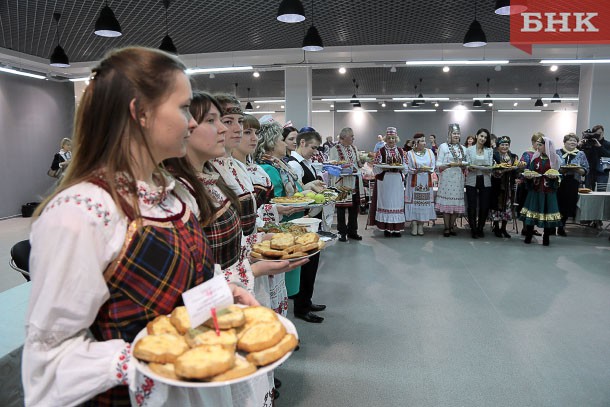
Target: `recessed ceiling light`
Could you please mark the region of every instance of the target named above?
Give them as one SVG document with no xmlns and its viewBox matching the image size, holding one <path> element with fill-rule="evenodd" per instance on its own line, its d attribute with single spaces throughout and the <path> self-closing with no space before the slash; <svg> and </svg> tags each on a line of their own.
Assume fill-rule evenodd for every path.
<svg viewBox="0 0 610 407">
<path fill-rule="evenodd" d="M 403 103 L 403 107 L 407 107 L 409 105 L 407 103 Z"/>
<path fill-rule="evenodd" d="M 550 71 L 553 72 L 554 72 L 558 70 L 558 66 L 557 65 L 553 65 L 550 67 Z"/>
<path fill-rule="evenodd" d="M 254 71 L 253 74 L 253 76 L 257 78 L 260 77 L 260 73 L 258 71 Z"/>
<path fill-rule="evenodd" d="M 518 102 L 514 102 L 513 105 L 514 107 L 518 106 Z"/>
<path fill-rule="evenodd" d="M 387 106 L 385 105 L 387 104 L 383 103 L 380 105 L 385 108 Z"/>
<path fill-rule="evenodd" d="M 340 74 L 345 74 L 346 72 L 346 68 L 344 67 L 340 67 L 338 71 L 339 71 Z"/>
<path fill-rule="evenodd" d="M 286 107 L 283 105 L 281 105 L 280 108 L 283 109 Z"/>
<path fill-rule="evenodd" d="M 257 104 L 256 109 L 260 109 L 260 105 L 258 105 Z"/>
<path fill-rule="evenodd" d="M 439 104 L 437 103 L 434 104 L 435 107 L 439 107 Z"/>
<path fill-rule="evenodd" d="M 442 70 L 446 73 L 450 71 L 450 67 L 448 66 L 444 66 Z"/>
<path fill-rule="evenodd" d="M 330 107 L 333 108 L 334 108 L 334 104 L 331 104 Z"/>
</svg>

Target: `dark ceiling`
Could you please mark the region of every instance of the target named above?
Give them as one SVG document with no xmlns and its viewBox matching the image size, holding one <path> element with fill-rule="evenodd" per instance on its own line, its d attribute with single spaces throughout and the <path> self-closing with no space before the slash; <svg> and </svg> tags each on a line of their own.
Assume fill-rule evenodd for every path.
<svg viewBox="0 0 610 407">
<path fill-rule="evenodd" d="M 158 47 L 165 33 L 163 1 L 159 0 L 116 0 L 108 2 L 121 25 L 124 35 L 117 38 L 102 38 L 93 33 L 95 23 L 104 1 L 64 0 L 5 0 L 0 5 L 0 47 L 44 58 L 48 58 L 54 47 L 55 24 L 53 20 L 53 12 L 62 13 L 59 31 L 62 45 L 72 62 L 98 60 L 108 49 L 129 45 Z M 314 4 L 314 20 L 326 47 L 341 46 L 395 44 L 460 43 L 474 17 L 474 0 L 387 0 L 383 1 L 353 0 L 316 0 Z M 306 30 L 311 23 L 311 0 L 303 1 L 307 18 L 303 23 L 289 24 L 275 20 L 280 0 L 244 0 L 240 1 L 212 0 L 172 0 L 168 12 L 169 32 L 181 54 L 188 54 L 248 50 L 299 48 Z M 487 36 L 488 42 L 507 42 L 509 37 L 509 17 L 494 14 L 494 0 L 478 1 L 477 16 Z"/>
<path fill-rule="evenodd" d="M 56 44 L 53 12 L 62 13 L 59 29 L 61 43 L 72 63 L 99 60 L 109 49 L 130 45 L 158 47 L 165 33 L 165 15 L 162 0 L 114 0 L 108 2 L 122 26 L 123 36 L 116 38 L 104 38 L 93 34 L 94 24 L 105 1 L 63 0 L 6 0 L 0 3 L 0 47 L 44 59 L 48 58 Z M 324 41 L 324 47 L 394 44 L 453 44 L 462 42 L 466 31 L 474 17 L 475 0 L 385 0 L 378 1 L 352 0 L 317 0 L 314 4 L 314 21 Z M 542 66 L 505 66 L 500 72 L 491 67 L 452 67 L 450 73 L 443 73 L 439 67 L 407 67 L 397 64 L 397 72 L 391 73 L 389 67 L 352 68 L 343 76 L 334 69 L 313 69 L 313 96 L 345 96 L 354 93 L 352 79 L 356 78 L 359 84 L 358 94 L 381 96 L 411 95 L 422 77 L 423 94 L 475 95 L 475 83 L 479 82 L 481 95 L 486 92 L 486 78 L 491 77 L 490 93 L 495 94 L 523 94 L 538 96 L 538 82 L 543 83 L 542 94 L 553 94 L 555 89 L 554 77 L 559 76 L 559 94 L 578 95 L 579 67 L 563 66 L 555 73 Z M 169 9 L 169 32 L 181 55 L 234 51 L 300 48 L 306 30 L 311 23 L 311 0 L 303 0 L 307 21 L 295 24 L 281 23 L 275 19 L 280 0 L 172 0 Z M 234 91 L 234 83 L 239 83 L 238 94 L 244 99 L 247 95 L 246 87 L 251 87 L 250 98 L 281 97 L 284 93 L 284 74 L 282 70 L 263 71 L 260 78 L 254 78 L 251 73 L 216 74 L 213 80 L 207 75 L 195 76 L 199 88 L 215 91 Z M 494 0 L 478 0 L 477 17 L 486 33 L 488 42 L 507 42 L 509 38 L 509 17 L 494 14 Z M 397 55 L 396 60 L 404 60 L 404 56 Z"/>
</svg>

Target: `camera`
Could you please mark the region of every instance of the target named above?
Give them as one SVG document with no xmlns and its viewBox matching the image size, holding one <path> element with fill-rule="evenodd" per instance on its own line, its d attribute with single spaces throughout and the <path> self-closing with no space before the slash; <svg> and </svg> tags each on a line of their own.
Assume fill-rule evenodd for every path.
<svg viewBox="0 0 610 407">
<path fill-rule="evenodd" d="M 599 140 L 600 135 L 596 132 L 594 132 L 590 129 L 588 129 L 582 132 L 582 148 L 588 148 L 596 146 L 595 140 Z"/>
</svg>

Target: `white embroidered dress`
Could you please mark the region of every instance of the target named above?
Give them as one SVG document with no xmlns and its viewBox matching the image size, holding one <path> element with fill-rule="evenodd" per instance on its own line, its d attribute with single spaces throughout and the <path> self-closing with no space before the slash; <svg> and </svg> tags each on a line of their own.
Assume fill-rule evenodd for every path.
<svg viewBox="0 0 610 407">
<path fill-rule="evenodd" d="M 433 191 L 431 173 L 432 172 L 416 172 L 423 167 L 428 167 L 430 171 L 434 171 L 435 167 L 435 157 L 433 153 L 430 149 L 425 149 L 421 155 L 412 150 L 408 152 L 407 156 L 408 162 L 408 173 L 406 178 L 405 193 L 405 217 L 406 221 L 427 221 L 436 219 L 436 213 L 434 209 L 433 198 Z"/>
<path fill-rule="evenodd" d="M 447 167 L 439 173 L 439 184 L 435 202 L 435 207 L 437 211 L 450 214 L 450 213 L 463 214 L 465 209 L 464 190 L 464 185 L 465 179 L 464 172 L 462 167 Z M 442 165 L 447 166 L 451 163 L 456 162 L 461 163 L 466 161 L 466 149 L 458 144 L 454 144 L 442 143 L 438 150 L 438 155 L 436 163 L 437 167 Z"/>
<path fill-rule="evenodd" d="M 404 190 L 404 173 L 406 173 L 406 155 L 400 154 L 400 150 L 396 147 L 392 148 L 385 146 L 375 155 L 373 171 L 377 177 L 376 184 L 377 199 L 376 203 L 375 222 L 377 226 L 380 230 L 394 232 L 403 230 L 405 221 Z M 402 165 L 390 170 L 380 168 L 380 165 L 387 165 L 393 163 L 401 163 Z M 383 179 L 379 179 L 379 175 L 383 173 Z"/>
</svg>

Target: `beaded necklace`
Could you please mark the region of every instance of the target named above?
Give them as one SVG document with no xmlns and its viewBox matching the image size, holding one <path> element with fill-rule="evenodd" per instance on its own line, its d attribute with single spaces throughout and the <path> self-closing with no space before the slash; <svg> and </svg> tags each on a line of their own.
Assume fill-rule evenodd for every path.
<svg viewBox="0 0 610 407">
<path fill-rule="evenodd" d="M 455 144 L 448 144 L 448 146 L 454 162 L 462 161 L 462 160 L 464 156 L 464 151 L 462 147 L 459 143 Z M 460 151 L 459 157 L 455 148 L 456 144 L 459 148 L 459 153 Z"/>
</svg>

